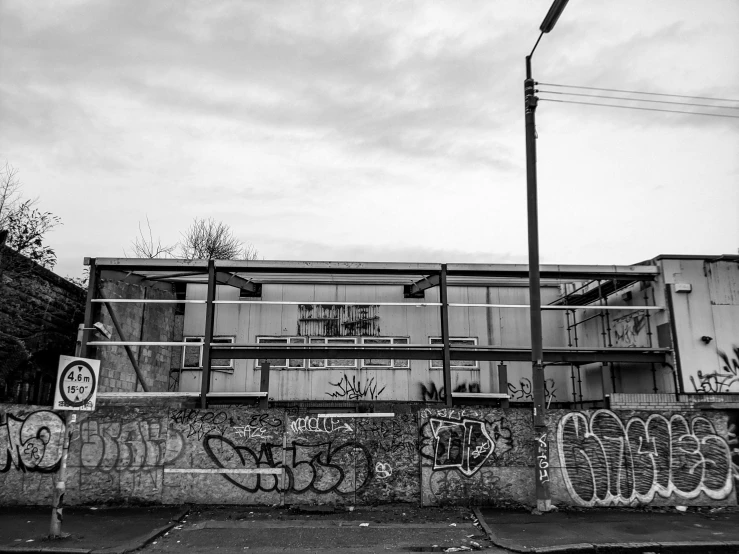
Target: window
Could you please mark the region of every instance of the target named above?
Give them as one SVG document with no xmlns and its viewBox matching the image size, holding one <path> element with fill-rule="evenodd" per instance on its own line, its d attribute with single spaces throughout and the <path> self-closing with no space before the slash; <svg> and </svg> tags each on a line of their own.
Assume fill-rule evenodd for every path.
<svg viewBox="0 0 739 554">
<path fill-rule="evenodd" d="M 193 346 L 184 346 L 183 350 L 182 369 L 202 369 L 203 347 L 203 343 L 204 337 L 185 337 L 184 342 L 189 343 L 193 343 Z M 233 370 L 233 359 L 219 359 L 215 358 L 211 360 L 211 369 L 218 370 Z M 234 344 L 234 337 L 230 336 L 215 336 L 213 339 L 213 344 L 217 343 L 224 344 Z"/>
<path fill-rule="evenodd" d="M 375 337 L 366 337 L 362 338 L 350 337 L 257 337 L 257 344 L 270 344 L 275 346 L 293 344 L 304 344 L 334 346 L 338 347 L 355 345 L 359 343 L 373 345 L 409 344 L 409 338 Z M 352 358 L 334 359 L 281 359 L 260 359 L 256 361 L 256 368 L 264 362 L 269 362 L 271 367 L 279 369 L 301 369 L 308 368 L 312 369 L 353 368 L 358 368 L 358 360 Z M 378 359 L 365 359 L 361 361 L 361 367 L 374 368 L 410 368 L 409 360 Z"/>
<path fill-rule="evenodd" d="M 311 368 L 357 368 L 357 360 L 346 358 L 344 359 L 313 359 L 309 360 Z M 352 345 L 357 344 L 357 338 L 351 337 L 323 338 L 310 337 L 310 344 L 326 344 L 327 347 L 334 346 L 341 347 L 341 345 Z"/>
<path fill-rule="evenodd" d="M 260 367 L 262 363 L 270 363 L 271 368 L 276 368 L 280 369 L 291 368 L 297 369 L 305 367 L 305 359 L 258 359 L 256 362 L 256 367 Z M 306 341 L 305 337 L 257 337 L 257 343 L 260 344 L 280 345 L 297 344 L 305 344 Z"/>
<path fill-rule="evenodd" d="M 374 368 L 409 368 L 409 360 L 385 359 L 363 359 L 363 367 Z M 362 343 L 367 345 L 398 344 L 409 344 L 408 338 L 371 338 L 367 337 L 362 339 Z"/>
<path fill-rule="evenodd" d="M 451 369 L 474 369 L 478 368 L 478 361 L 474 360 L 451 360 L 450 365 Z M 477 346 L 477 338 L 450 338 L 449 340 L 450 346 L 457 345 L 462 345 Z M 443 369 L 443 360 L 431 360 L 431 369 Z M 433 345 L 438 344 L 440 345 L 444 343 L 441 338 L 435 337 L 429 338 L 429 343 Z"/>
</svg>

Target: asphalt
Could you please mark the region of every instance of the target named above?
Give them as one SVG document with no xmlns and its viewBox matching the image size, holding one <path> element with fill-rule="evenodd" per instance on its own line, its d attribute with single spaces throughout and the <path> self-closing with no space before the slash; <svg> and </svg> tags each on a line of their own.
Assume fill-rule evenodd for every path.
<svg viewBox="0 0 739 554">
<path fill-rule="evenodd" d="M 350 553 L 354 554 L 387 552 L 456 552 L 482 549 L 491 554 L 508 552 L 555 553 L 651 552 L 660 554 L 698 552 L 702 554 L 739 552 L 739 508 L 689 509 L 683 512 L 672 508 L 563 510 L 541 515 L 520 511 L 483 508 L 420 508 L 410 505 L 395 504 L 374 507 L 358 506 L 354 509 L 322 507 L 259 507 L 237 506 L 205 507 L 78 507 L 65 509 L 62 531 L 69 534 L 65 539 L 47 539 L 51 510 L 47 507 L 0 507 L 0 552 L 42 552 L 100 554 L 121 554 L 141 550 L 146 553 L 198 552 L 258 552 L 264 554 L 283 552 Z"/>
</svg>

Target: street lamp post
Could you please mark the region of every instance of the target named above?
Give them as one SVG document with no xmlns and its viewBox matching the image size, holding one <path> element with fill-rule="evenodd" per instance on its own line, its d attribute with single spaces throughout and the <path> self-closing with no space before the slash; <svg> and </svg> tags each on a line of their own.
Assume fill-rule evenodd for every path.
<svg viewBox="0 0 739 554">
<path fill-rule="evenodd" d="M 538 228 L 536 145 L 535 111 L 539 100 L 535 95 L 535 82 L 532 77 L 531 59 L 536 48 L 544 33 L 551 31 L 569 0 L 555 0 L 540 27 L 541 33 L 530 54 L 526 58 L 526 78 L 524 82 L 527 171 L 527 206 L 529 269 L 530 315 L 532 350 L 533 415 L 535 438 L 535 473 L 537 508 L 541 512 L 551 511 L 548 441 L 547 430 L 545 419 L 545 386 L 543 358 L 541 302 Z"/>
</svg>

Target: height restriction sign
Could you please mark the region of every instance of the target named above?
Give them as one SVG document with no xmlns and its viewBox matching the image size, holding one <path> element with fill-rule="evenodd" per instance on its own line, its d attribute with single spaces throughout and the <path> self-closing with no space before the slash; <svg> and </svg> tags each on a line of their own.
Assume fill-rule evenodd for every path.
<svg viewBox="0 0 739 554">
<path fill-rule="evenodd" d="M 68 410 L 91 411 L 95 410 L 96 397 L 99 373 L 100 361 L 93 359 L 78 358 L 70 356 L 60 356 L 56 387 L 55 386 L 54 410 Z"/>
</svg>

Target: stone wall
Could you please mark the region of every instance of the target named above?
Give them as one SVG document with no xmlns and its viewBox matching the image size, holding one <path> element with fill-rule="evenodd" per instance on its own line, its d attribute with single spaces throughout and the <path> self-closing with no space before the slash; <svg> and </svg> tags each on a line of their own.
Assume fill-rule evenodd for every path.
<svg viewBox="0 0 739 554">
<path fill-rule="evenodd" d="M 167 342 L 178 340 L 181 336 L 182 316 L 175 317 L 176 305 L 172 304 L 140 303 L 110 303 L 125 337 L 120 337 L 116 331 L 107 308 L 100 307 L 97 321 L 102 321 L 113 333 L 112 341 Z M 100 385 L 99 392 L 131 392 L 143 390 L 137 382 L 136 374 L 123 346 L 97 347 L 95 357 L 101 361 Z M 131 349 L 150 392 L 167 391 L 171 367 L 179 367 L 180 347 L 132 346 Z M 114 299 L 175 299 L 175 293 L 169 289 L 148 287 L 116 281 L 103 280 L 102 285 L 103 298 Z"/>
<path fill-rule="evenodd" d="M 430 506 L 448 504 L 533 505 L 535 471 L 550 483 L 553 503 L 588 507 L 638 505 L 736 505 L 736 484 L 732 466 L 732 449 L 736 449 L 736 413 L 715 411 L 690 414 L 598 410 L 592 411 L 551 411 L 548 417 L 549 463 L 536 459 L 535 452 L 542 438 L 533 434 L 530 409 L 463 408 L 440 409 L 418 406 L 386 417 L 306 414 L 291 408 L 260 410 L 254 407 L 191 409 L 167 396 L 169 406 L 106 405 L 91 413 L 81 413 L 74 425 L 69 457 L 66 502 L 73 504 L 110 502 L 127 503 L 334 504 L 346 505 L 409 502 Z M 52 476 L 60 459 L 65 417 L 39 407 L 0 405 L 0 504 L 48 504 L 51 498 Z"/>
<path fill-rule="evenodd" d="M 0 246 L 0 400 L 50 404 L 60 354 L 73 355 L 74 351 L 78 324 L 82 322 L 84 313 L 85 291 L 81 288 L 5 246 Z"/>
</svg>

